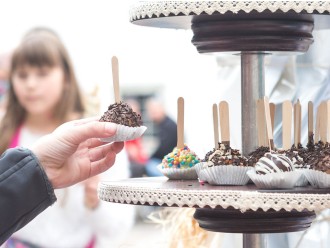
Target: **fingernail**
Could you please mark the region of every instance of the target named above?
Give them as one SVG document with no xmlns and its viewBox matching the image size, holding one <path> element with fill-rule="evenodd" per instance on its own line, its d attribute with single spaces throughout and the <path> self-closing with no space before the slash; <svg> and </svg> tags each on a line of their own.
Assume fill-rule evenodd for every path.
<svg viewBox="0 0 330 248">
<path fill-rule="evenodd" d="M 105 125 L 105 131 L 110 134 L 112 134 L 116 132 L 117 126 L 115 123 L 106 122 Z"/>
</svg>

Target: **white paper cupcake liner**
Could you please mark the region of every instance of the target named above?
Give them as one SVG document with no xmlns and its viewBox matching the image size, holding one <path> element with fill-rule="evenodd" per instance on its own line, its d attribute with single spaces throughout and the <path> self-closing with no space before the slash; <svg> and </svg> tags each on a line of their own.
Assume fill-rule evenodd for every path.
<svg viewBox="0 0 330 248">
<path fill-rule="evenodd" d="M 206 164 L 206 162 L 199 162 L 201 163 L 197 163 L 193 168 L 195 168 L 197 174 L 200 181 L 207 181 L 205 174 L 202 169 L 203 169 L 204 164 Z"/>
<path fill-rule="evenodd" d="M 251 170 L 247 172 L 247 174 L 255 184 L 258 188 L 269 189 L 285 189 L 294 188 L 296 183 L 299 179 L 302 176 L 300 175 L 304 172 L 298 170 L 287 172 L 275 173 L 271 173 L 264 175 L 260 175 L 256 174 L 255 170 Z"/>
<path fill-rule="evenodd" d="M 315 188 L 330 188 L 330 174 L 323 172 L 310 169 L 308 170 L 304 170 L 304 174 L 307 179 L 311 185 Z"/>
<path fill-rule="evenodd" d="M 206 168 L 203 168 L 200 173 L 206 180 L 209 184 L 214 185 L 246 185 L 250 179 L 247 175 L 246 172 L 253 169 L 253 167 L 239 166 L 227 165 L 223 165 L 221 166 L 214 166 Z"/>
<path fill-rule="evenodd" d="M 115 135 L 111 137 L 105 138 L 101 138 L 99 139 L 103 142 L 107 142 L 108 143 L 113 142 L 126 141 L 133 140 L 141 136 L 146 131 L 147 127 L 143 126 L 137 127 L 130 127 L 122 125 L 117 125 L 117 130 Z"/>
<path fill-rule="evenodd" d="M 304 187 L 308 185 L 309 183 L 305 175 L 304 176 L 304 171 L 309 169 L 296 169 L 299 170 L 303 173 L 301 173 L 301 177 L 298 180 L 295 185 L 295 187 Z"/>
<path fill-rule="evenodd" d="M 194 167 L 185 169 L 169 168 L 162 168 L 162 164 L 161 164 L 156 167 L 163 173 L 164 177 L 165 176 L 172 180 L 194 180 L 198 178 L 198 176 Z"/>
</svg>

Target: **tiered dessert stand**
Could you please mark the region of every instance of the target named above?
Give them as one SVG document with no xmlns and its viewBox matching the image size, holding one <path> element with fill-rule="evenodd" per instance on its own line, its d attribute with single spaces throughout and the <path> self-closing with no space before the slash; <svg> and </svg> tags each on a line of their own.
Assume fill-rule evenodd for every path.
<svg viewBox="0 0 330 248">
<path fill-rule="evenodd" d="M 313 42 L 312 30 L 330 28 L 330 2 L 326 1 L 196 1 L 149 1 L 136 3 L 131 9 L 131 23 L 139 25 L 163 28 L 192 29 L 193 33 L 192 43 L 196 46 L 199 53 L 230 52 L 241 56 L 242 141 L 242 153 L 247 154 L 257 147 L 256 110 L 255 106 L 256 100 L 264 96 L 264 58 L 265 54 L 292 53 L 305 53 Z M 220 186 L 202 185 L 197 181 L 170 181 L 162 177 L 157 178 L 136 178 L 114 182 L 102 182 L 99 187 L 99 198 L 106 201 L 130 204 L 188 207 L 197 208 L 194 217 L 204 229 L 217 232 L 243 233 L 243 247 L 248 248 L 266 247 L 266 240 L 263 233 L 279 233 L 300 231 L 308 228 L 315 217 L 315 212 L 330 208 L 330 189 L 314 189 L 310 187 L 295 188 L 291 190 L 259 190 L 254 185 L 240 186 Z"/>
</svg>

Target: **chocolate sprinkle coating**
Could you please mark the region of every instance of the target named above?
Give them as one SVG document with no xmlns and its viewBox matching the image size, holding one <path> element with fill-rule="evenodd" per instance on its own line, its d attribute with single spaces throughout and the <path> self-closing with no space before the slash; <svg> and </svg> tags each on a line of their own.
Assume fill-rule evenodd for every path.
<svg viewBox="0 0 330 248">
<path fill-rule="evenodd" d="M 271 152 L 270 151 L 269 147 L 266 147 L 262 146 L 260 147 L 259 147 L 254 151 L 248 154 L 248 162 L 249 166 L 250 166 L 254 167 L 261 157 L 262 158 L 267 152 Z"/>
<path fill-rule="evenodd" d="M 230 146 L 219 143 L 219 145 L 218 149 L 214 149 L 206 154 L 205 158 L 204 158 L 203 162 L 211 162 L 209 166 L 225 165 L 244 166 L 248 166 L 247 159 L 247 158 L 241 155 L 240 151 L 236 149 L 232 149 Z"/>
<path fill-rule="evenodd" d="M 142 122 L 141 115 L 134 112 L 130 106 L 126 103 L 121 101 L 120 103 L 115 103 L 110 105 L 107 110 L 100 119 L 99 121 L 116 123 L 119 124 L 131 127 L 138 127 L 142 125 L 143 124 Z"/>
<path fill-rule="evenodd" d="M 306 163 L 306 164 L 310 165 L 310 168 L 316 170 L 324 172 L 330 174 L 330 145 L 327 141 L 326 143 L 319 141 L 318 143 L 308 147 L 306 154 L 304 154 L 304 159 Z"/>
</svg>

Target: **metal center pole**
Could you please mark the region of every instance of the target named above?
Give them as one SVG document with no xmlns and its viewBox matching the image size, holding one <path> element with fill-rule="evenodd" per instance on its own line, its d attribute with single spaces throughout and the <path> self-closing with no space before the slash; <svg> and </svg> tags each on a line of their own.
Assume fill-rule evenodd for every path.
<svg viewBox="0 0 330 248">
<path fill-rule="evenodd" d="M 241 88 L 242 120 L 242 153 L 246 155 L 257 148 L 257 135 L 256 112 L 256 103 L 257 99 L 261 98 L 265 95 L 264 78 L 264 58 L 265 54 L 260 52 L 254 53 L 241 53 Z M 266 238 L 264 234 L 243 234 L 243 248 L 266 248 Z"/>
</svg>

